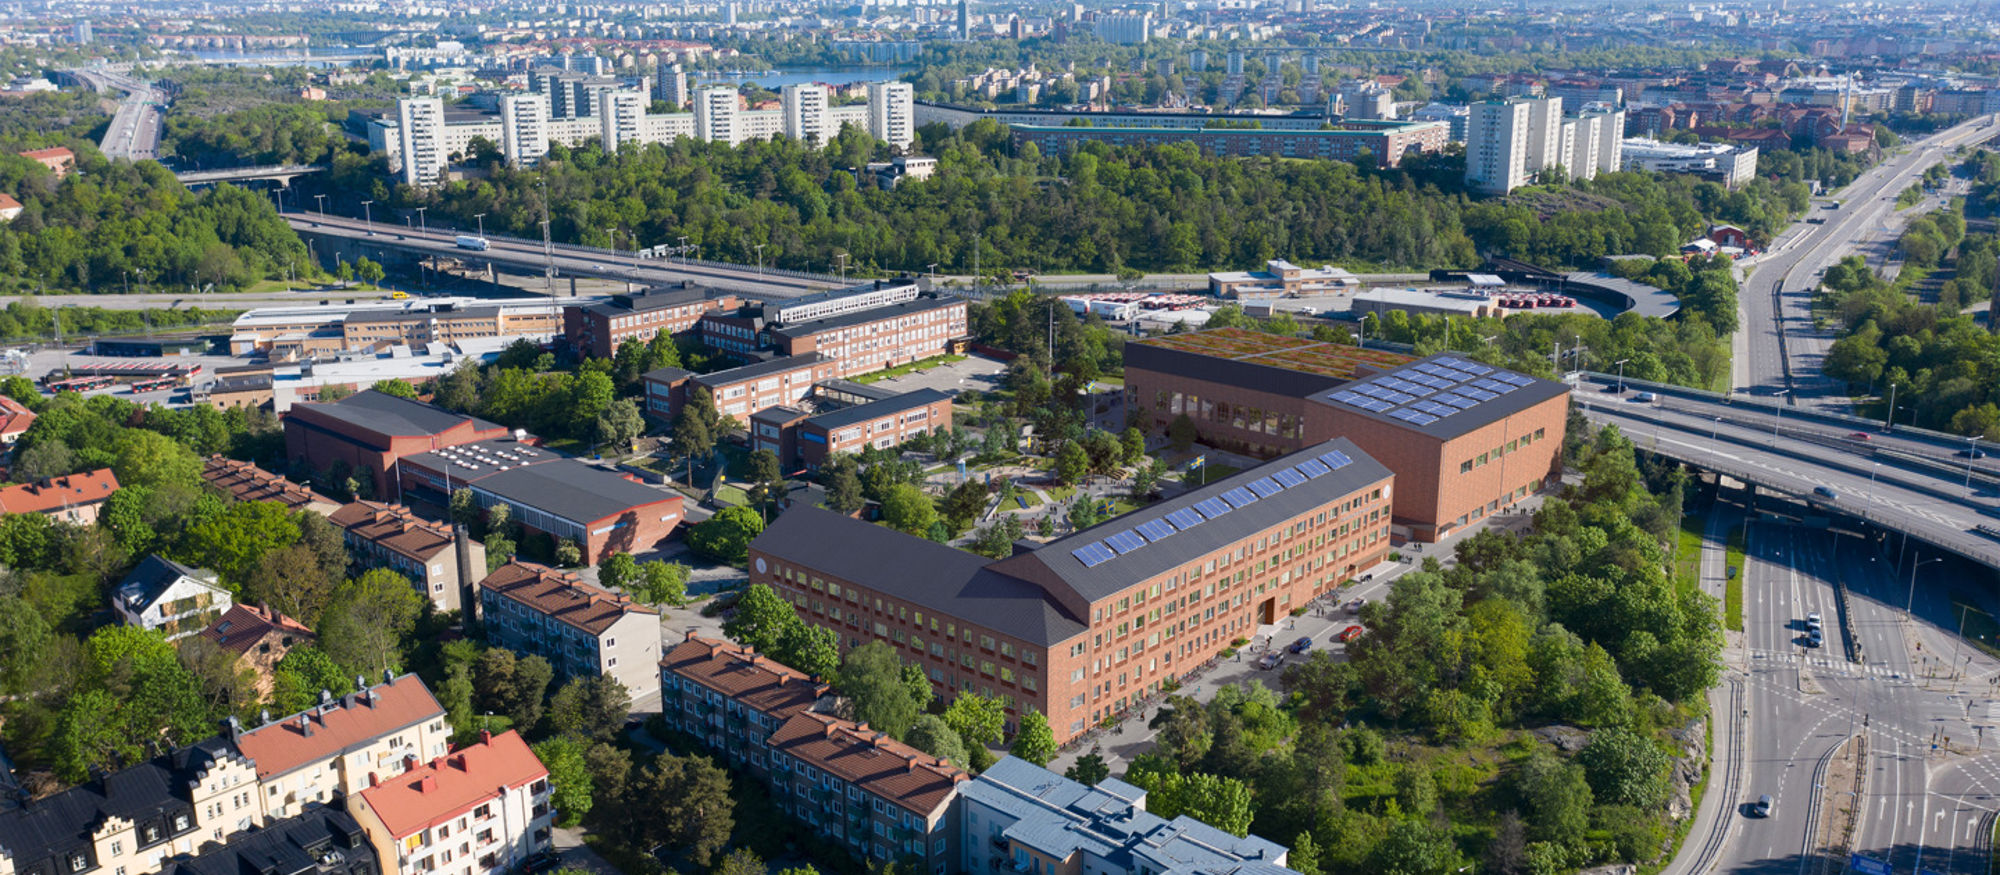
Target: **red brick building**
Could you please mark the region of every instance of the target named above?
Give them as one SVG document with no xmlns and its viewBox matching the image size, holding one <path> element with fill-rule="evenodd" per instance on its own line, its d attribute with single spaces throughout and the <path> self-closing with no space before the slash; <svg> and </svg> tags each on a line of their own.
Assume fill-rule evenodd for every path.
<svg viewBox="0 0 2000 875">
<path fill-rule="evenodd" d="M 704 345 L 743 357 L 768 352 L 791 358 L 813 353 L 834 364 L 833 377 L 849 377 L 948 353 L 969 341 L 966 300 L 957 297 L 924 294 L 911 299 L 823 317 L 783 322 L 777 316 L 797 311 L 809 314 L 818 311 L 811 308 L 784 307 L 777 303 L 710 312 L 702 317 L 700 329 Z"/>
<path fill-rule="evenodd" d="M 282 504 L 289 510 L 310 510 L 325 516 L 331 515 L 341 506 L 338 502 L 309 488 L 248 462 L 232 459 L 216 454 L 206 460 L 202 474 L 204 482 L 236 501 L 273 501 Z"/>
<path fill-rule="evenodd" d="M 703 314 L 715 309 L 735 309 L 740 301 L 732 294 L 685 282 L 674 286 L 652 288 L 641 292 L 614 295 L 608 302 L 581 307 L 566 308 L 563 315 L 563 334 L 569 346 L 582 354 L 609 359 L 626 339 L 635 339 L 643 343 L 660 333 L 679 334 L 692 330 Z"/>
<path fill-rule="evenodd" d="M 648 486 L 624 474 L 538 448 L 526 447 L 509 440 L 454 447 L 408 456 L 398 463 L 397 478 L 406 494 L 443 508 L 452 492 L 467 488 L 482 510 L 505 504 L 512 519 L 528 530 L 577 543 L 587 563 L 593 563 L 609 552 L 641 552 L 668 538 L 683 519 L 682 495 Z"/>
<path fill-rule="evenodd" d="M 376 496 L 390 498 L 399 495 L 390 473 L 402 456 L 507 436 L 508 430 L 500 425 L 431 405 L 383 394 L 369 389 L 334 402 L 294 404 L 283 419 L 287 457 L 323 473 L 339 462 L 369 476 Z"/>
<path fill-rule="evenodd" d="M 95 524 L 103 505 L 120 487 L 113 470 L 106 468 L 87 472 L 81 472 L 0 488 L 0 513 L 39 513 L 60 521 L 81 525 Z"/>
<path fill-rule="evenodd" d="M 1140 411 L 1148 427 L 1165 430 L 1178 416 L 1188 415 L 1205 444 L 1264 457 L 1337 436 L 1348 438 L 1397 474 L 1396 535 L 1429 542 L 1533 494 L 1557 471 L 1568 406 L 1568 387 L 1450 355 L 1417 358 L 1231 328 L 1129 343 L 1125 355 L 1128 410 Z"/>
<path fill-rule="evenodd" d="M 691 390 L 708 394 L 717 412 L 724 418 L 743 425 L 756 413 L 774 407 L 800 404 L 808 397 L 816 383 L 836 377 L 841 368 L 838 363 L 816 352 L 795 356 L 786 356 L 713 373 L 697 375 L 679 368 L 664 368 L 642 375 L 647 400 L 645 411 L 659 419 L 669 421 L 677 414 Z"/>
<path fill-rule="evenodd" d="M 834 453 L 857 452 L 866 447 L 889 448 L 921 434 L 952 427 L 952 397 L 938 390 L 928 388 L 807 418 L 798 423 L 795 444 L 799 463 L 809 470 L 816 470 Z"/>
<path fill-rule="evenodd" d="M 1028 707 L 1047 713 L 1058 742 L 1067 741 L 1201 665 L 1240 637 L 1275 633 L 1278 619 L 1386 559 L 1394 474 L 1347 440 L 1331 440 L 998 562 L 814 507 L 797 507 L 778 517 L 750 547 L 751 582 L 767 584 L 796 605 L 803 619 L 836 631 L 843 649 L 882 639 L 922 668 L 944 695 L 960 689 L 1002 698 L 1011 728 Z"/>
</svg>

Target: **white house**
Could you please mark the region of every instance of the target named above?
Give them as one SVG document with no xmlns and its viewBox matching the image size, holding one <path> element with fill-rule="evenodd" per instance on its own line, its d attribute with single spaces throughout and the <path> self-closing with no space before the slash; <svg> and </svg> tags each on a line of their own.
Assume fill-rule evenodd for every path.
<svg viewBox="0 0 2000 875">
<path fill-rule="evenodd" d="M 200 632 L 233 605 L 230 592 L 218 584 L 215 572 L 191 568 L 153 553 L 140 563 L 119 585 L 113 599 L 114 607 L 125 624 L 162 632 L 171 642 Z"/>
</svg>

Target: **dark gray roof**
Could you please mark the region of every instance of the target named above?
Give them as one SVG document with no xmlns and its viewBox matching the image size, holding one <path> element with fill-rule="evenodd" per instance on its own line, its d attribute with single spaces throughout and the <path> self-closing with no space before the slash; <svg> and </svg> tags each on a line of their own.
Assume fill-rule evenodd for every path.
<svg viewBox="0 0 2000 875">
<path fill-rule="evenodd" d="M 930 388 L 925 388 L 884 399 L 842 409 L 812 417 L 806 424 L 830 431 L 834 429 L 934 403 L 952 397 L 941 391 Z"/>
<path fill-rule="evenodd" d="M 1146 343 L 1129 343 L 1124 346 L 1124 364 L 1128 366 L 1292 397 L 1302 397 L 1330 389 L 1347 381 L 1342 378 L 1269 365 L 1180 350 Z"/>
<path fill-rule="evenodd" d="M 768 422 L 781 424 L 795 422 L 810 415 L 807 412 L 796 408 L 785 406 L 777 406 L 758 411 L 749 416 L 752 421 Z"/>
<path fill-rule="evenodd" d="M 51 875 L 73 871 L 65 858 L 72 853 L 84 853 L 91 868 L 106 862 L 96 858 L 90 836 L 106 820 L 114 817 L 133 821 L 140 827 L 158 827 L 164 839 L 198 835 L 192 803 L 177 794 L 193 776 L 221 755 L 222 741 L 213 738 L 76 786 L 46 798 L 27 802 L 0 815 L 0 844 L 12 858 L 15 872 L 25 875 Z M 176 812 L 188 814 L 191 828 L 176 833 L 171 819 Z"/>
<path fill-rule="evenodd" d="M 1065 612 L 1049 595 L 1032 583 L 994 571 L 987 558 L 819 508 L 800 505 L 780 515 L 752 544 L 753 551 L 809 567 L 945 614 L 972 619 L 996 631 L 1041 646 L 1050 646 L 1085 632 L 1085 623 Z"/>
<path fill-rule="evenodd" d="M 133 606 L 136 610 L 158 599 L 162 593 L 183 576 L 212 583 L 215 578 L 214 573 L 190 567 L 156 554 L 150 554 L 122 579 L 117 591 L 120 597 Z"/>
<path fill-rule="evenodd" d="M 394 436 L 424 436 L 440 434 L 464 422 L 471 422 L 477 431 L 501 428 L 496 424 L 431 405 L 386 394 L 370 389 L 330 403 L 314 403 L 297 405 L 359 427 Z"/>
<path fill-rule="evenodd" d="M 807 368 L 820 361 L 822 357 L 816 352 L 809 352 L 796 356 L 782 357 L 721 371 L 696 376 L 695 381 L 701 385 L 713 387 L 731 384 L 771 374 Z"/>
<path fill-rule="evenodd" d="M 641 375 L 643 380 L 670 384 L 692 376 L 693 372 L 684 368 L 672 367 L 662 367 Z"/>
<path fill-rule="evenodd" d="M 816 394 L 827 394 L 850 395 L 873 400 L 880 400 L 893 397 L 898 394 L 894 390 L 847 380 L 834 379 L 821 381 L 815 387 Z"/>
<path fill-rule="evenodd" d="M 225 392 L 250 391 L 273 388 L 274 379 L 270 372 L 221 376 L 208 386 L 210 392 Z"/>
<path fill-rule="evenodd" d="M 669 307 L 730 296 L 732 293 L 687 282 L 678 284 L 652 287 L 641 292 L 615 295 L 608 301 L 587 306 L 585 310 L 601 314 L 620 315 Z"/>
<path fill-rule="evenodd" d="M 633 482 L 616 473 L 572 459 L 514 468 L 487 476 L 473 484 L 474 488 L 582 525 L 619 515 L 635 507 L 676 498 L 677 494 L 656 489 Z"/>
<path fill-rule="evenodd" d="M 914 300 L 816 320 L 805 321 L 771 329 L 772 334 L 793 338 L 809 336 L 844 327 L 870 323 L 965 303 L 964 299 L 953 296 L 936 296 L 924 295 Z"/>
<path fill-rule="evenodd" d="M 159 875 L 336 875 L 343 872 L 372 871 L 373 853 L 358 823 L 343 811 L 314 804 L 297 816 L 273 822 L 257 830 L 235 835 L 225 844 L 204 846 L 199 856 L 170 862 Z"/>
<path fill-rule="evenodd" d="M 1021 565 L 1041 565 L 1088 601 L 1104 599 L 1144 579 L 1176 569 L 1245 539 L 1252 532 L 1263 530 L 1391 476 L 1390 470 L 1344 438 L 1336 438 L 1140 509 L 1050 543 L 1033 552 L 1004 560 L 999 566 L 1026 576 L 1044 577 Z M 1350 464 L 1253 502 L 1241 508 L 1116 556 L 1093 567 L 1087 566 L 1071 552 L 1237 489 L 1331 451 L 1340 451 L 1353 460 Z"/>
<path fill-rule="evenodd" d="M 1607 273 L 1578 271 L 1567 274 L 1567 285 L 1558 290 L 1569 294 L 1590 295 L 1621 300 L 1627 308 L 1637 312 L 1642 316 L 1666 318 L 1677 314 L 1681 308 L 1680 300 L 1672 293 L 1653 286 L 1624 279 Z"/>
<path fill-rule="evenodd" d="M 1368 418 L 1435 439 L 1448 440 L 1493 423 L 1544 402 L 1569 394 L 1569 386 L 1475 361 L 1461 353 L 1441 353 L 1313 395 L 1312 400 L 1327 405 L 1343 415 Z M 1428 393 L 1405 392 L 1391 387 L 1398 395 L 1410 397 L 1411 401 L 1397 402 L 1384 411 L 1370 411 L 1339 399 L 1370 396 L 1363 394 L 1390 380 L 1404 389 L 1412 385 L 1411 374 L 1423 374 L 1422 367 L 1437 364 L 1456 371 L 1454 364 L 1471 366 L 1478 382 L 1445 381 L 1445 386 L 1422 385 Z M 1430 400 L 1446 394 L 1458 394 L 1462 388 L 1498 385 L 1512 387 L 1507 392 L 1484 391 L 1492 397 L 1452 414 L 1430 417 L 1431 421 L 1415 421 L 1390 415 L 1428 402 L 1433 411 L 1452 408 Z"/>
<path fill-rule="evenodd" d="M 498 318 L 503 308 L 497 305 L 463 307 L 451 306 L 432 309 L 369 313 L 365 312 L 349 316 L 345 321 L 352 324 L 413 322 L 439 318 Z"/>
</svg>

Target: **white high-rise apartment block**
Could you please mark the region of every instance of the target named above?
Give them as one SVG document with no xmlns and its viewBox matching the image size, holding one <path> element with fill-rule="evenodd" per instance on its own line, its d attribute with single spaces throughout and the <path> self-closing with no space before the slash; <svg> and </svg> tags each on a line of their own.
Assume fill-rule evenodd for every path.
<svg viewBox="0 0 2000 875">
<path fill-rule="evenodd" d="M 867 85 L 869 130 L 870 134 L 898 149 L 907 149 L 914 142 L 914 89 L 909 82 L 877 82 Z"/>
<path fill-rule="evenodd" d="M 1562 98 L 1539 98 L 1526 100 L 1529 110 L 1528 135 L 1525 171 L 1531 177 L 1545 169 L 1561 164 L 1567 155 L 1562 146 Z"/>
<path fill-rule="evenodd" d="M 550 114 L 547 94 L 526 93 L 506 96 L 501 99 L 502 151 L 511 166 L 536 166 L 548 152 Z"/>
<path fill-rule="evenodd" d="M 687 75 L 680 64 L 662 61 L 657 68 L 657 76 L 654 86 L 653 99 L 665 102 L 671 111 L 678 112 L 686 105 L 688 97 Z"/>
<path fill-rule="evenodd" d="M 1570 131 L 1568 156 L 1564 162 L 1572 180 L 1594 178 L 1599 168 L 1599 152 L 1601 141 L 1601 133 L 1604 120 L 1602 114 L 1587 114 L 1565 121 L 1565 128 Z"/>
<path fill-rule="evenodd" d="M 648 94 L 635 90 L 600 92 L 595 113 L 599 122 L 602 147 L 605 152 L 614 153 L 627 143 L 643 144 L 644 117 L 649 106 Z"/>
<path fill-rule="evenodd" d="M 737 122 L 739 94 L 735 88 L 704 88 L 696 94 L 694 106 L 696 138 L 708 142 L 720 142 L 736 146 L 745 140 L 744 132 Z"/>
<path fill-rule="evenodd" d="M 406 98 L 399 101 L 398 114 L 401 135 L 403 180 L 408 185 L 419 187 L 435 184 L 443 179 L 447 165 L 447 156 L 444 134 L 445 121 L 442 100 L 435 98 Z"/>
<path fill-rule="evenodd" d="M 1531 108 L 1526 101 L 1514 99 L 1502 101 L 1486 101 L 1471 104 L 1467 132 L 1465 181 L 1468 186 L 1481 193 L 1502 194 L 1527 183 L 1526 162 Z"/>
<path fill-rule="evenodd" d="M 1584 113 L 1586 117 L 1596 117 L 1602 119 L 1598 135 L 1599 139 L 1596 155 L 1596 170 L 1600 173 L 1618 172 L 1621 168 L 1626 113 L 1623 109 Z"/>
<path fill-rule="evenodd" d="M 826 86 L 814 84 L 790 84 L 781 88 L 781 101 L 784 134 L 797 140 L 823 146 L 838 132 L 830 123 L 828 118 L 829 98 Z"/>
</svg>

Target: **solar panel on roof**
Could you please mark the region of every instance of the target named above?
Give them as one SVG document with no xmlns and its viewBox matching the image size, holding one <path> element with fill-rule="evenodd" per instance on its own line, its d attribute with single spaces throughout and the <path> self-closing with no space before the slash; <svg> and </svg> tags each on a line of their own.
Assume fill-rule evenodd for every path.
<svg viewBox="0 0 2000 875">
<path fill-rule="evenodd" d="M 1451 386 L 1454 382 L 1430 373 L 1408 373 L 1408 379 L 1436 389 L 1443 389 Z"/>
<path fill-rule="evenodd" d="M 1321 454 L 1317 459 L 1324 463 L 1334 470 L 1338 470 L 1352 463 L 1352 459 L 1341 451 L 1335 450 Z"/>
<path fill-rule="evenodd" d="M 1485 375 L 1494 373 L 1495 369 L 1479 363 L 1455 358 L 1443 358 L 1436 360 L 1439 364 L 1476 375 Z"/>
<path fill-rule="evenodd" d="M 1241 509 L 1258 500 L 1257 496 L 1247 489 L 1239 487 L 1226 492 L 1220 497 L 1235 509 Z"/>
<path fill-rule="evenodd" d="M 1464 372 L 1441 367 L 1442 374 L 1440 376 L 1451 381 L 1453 384 L 1460 384 L 1475 379 L 1474 375 Z"/>
<path fill-rule="evenodd" d="M 1204 522 L 1202 515 L 1193 508 L 1183 508 L 1168 515 L 1167 519 L 1182 531 L 1186 531 Z"/>
<path fill-rule="evenodd" d="M 1208 520 L 1214 520 L 1234 509 L 1219 497 L 1215 497 L 1198 502 L 1194 507 Z"/>
<path fill-rule="evenodd" d="M 1296 470 L 1302 473 L 1309 478 L 1317 478 L 1331 472 L 1330 468 L 1324 463 L 1316 459 L 1304 461 L 1296 466 Z"/>
<path fill-rule="evenodd" d="M 1351 391 L 1343 390 L 1331 394 L 1329 397 L 1335 401 L 1353 406 L 1364 406 L 1364 403 L 1367 399 L 1363 396 Z"/>
<path fill-rule="evenodd" d="M 1389 412 L 1389 416 L 1407 421 L 1420 426 L 1428 425 L 1436 422 L 1438 418 L 1428 414 L 1409 409 L 1399 409 Z"/>
<path fill-rule="evenodd" d="M 1150 542 L 1157 542 L 1176 533 L 1174 527 L 1165 519 L 1153 519 L 1139 525 L 1135 528 Z"/>
<path fill-rule="evenodd" d="M 1460 394 L 1478 401 L 1489 401 L 1499 397 L 1495 394 L 1469 385 L 1464 386 L 1460 386 L 1456 391 Z"/>
<path fill-rule="evenodd" d="M 1248 488 L 1260 498 L 1268 498 L 1277 494 L 1282 491 L 1283 487 L 1269 477 L 1265 477 L 1248 484 Z"/>
<path fill-rule="evenodd" d="M 1394 390 L 1415 395 L 1428 394 L 1431 390 L 1427 387 L 1393 376 L 1380 379 L 1379 384 Z"/>
<path fill-rule="evenodd" d="M 1093 542 L 1085 546 L 1071 551 L 1074 556 L 1087 567 L 1093 567 L 1115 558 L 1115 554 L 1101 542 Z"/>
<path fill-rule="evenodd" d="M 1521 374 L 1509 372 L 1500 372 L 1494 375 L 1496 379 L 1518 386 L 1527 386 L 1532 382 L 1532 378 Z"/>
<path fill-rule="evenodd" d="M 1443 393 L 1434 397 L 1437 402 L 1461 409 L 1469 409 L 1478 403 L 1473 399 L 1457 393 Z"/>
<path fill-rule="evenodd" d="M 1442 418 L 1459 412 L 1457 408 L 1429 401 L 1422 401 L 1412 406 L 1413 408 Z"/>
<path fill-rule="evenodd" d="M 1285 468 L 1274 473 L 1273 478 L 1286 488 L 1291 488 L 1305 483 L 1308 477 L 1295 468 Z"/>
<path fill-rule="evenodd" d="M 1368 399 L 1364 404 L 1358 405 L 1372 412 L 1381 412 L 1392 408 L 1394 405 L 1387 401 L 1376 399 Z"/>
<path fill-rule="evenodd" d="M 1357 394 L 1373 397 L 1379 397 L 1390 390 L 1371 384 L 1365 384 L 1358 387 L 1354 390 Z"/>
<path fill-rule="evenodd" d="M 1380 399 L 1397 405 L 1406 404 L 1416 399 L 1415 396 L 1399 392 L 1392 391 L 1381 397 Z"/>
<path fill-rule="evenodd" d="M 1105 539 L 1105 543 L 1122 555 L 1133 551 L 1145 545 L 1145 541 L 1137 533 L 1128 529 L 1109 536 Z"/>
<path fill-rule="evenodd" d="M 1488 378 L 1481 378 L 1473 381 L 1472 385 L 1497 394 L 1505 394 L 1515 390 L 1517 386 Z"/>
</svg>

